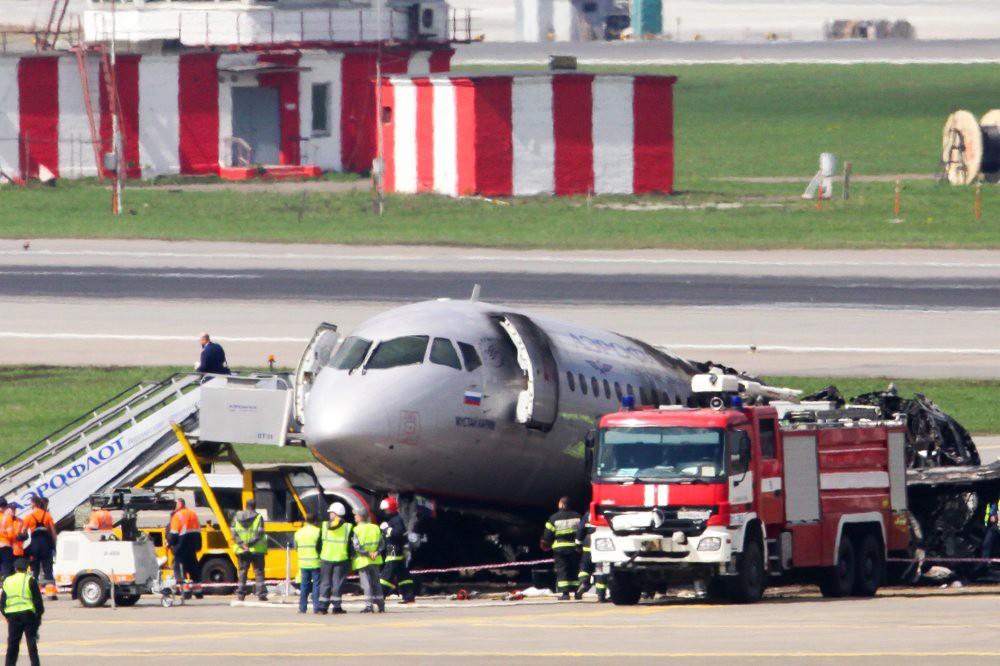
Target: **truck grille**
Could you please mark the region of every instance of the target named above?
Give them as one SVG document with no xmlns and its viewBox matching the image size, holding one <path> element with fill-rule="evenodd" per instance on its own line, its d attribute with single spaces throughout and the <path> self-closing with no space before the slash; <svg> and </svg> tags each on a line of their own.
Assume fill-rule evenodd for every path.
<svg viewBox="0 0 1000 666">
<path fill-rule="evenodd" d="M 656 507 L 598 506 L 597 513 L 604 517 L 616 535 L 655 534 L 668 537 L 679 530 L 689 537 L 701 535 L 707 526 L 708 519 L 717 512 L 717 508 L 712 506 Z M 692 518 L 685 514 L 702 514 L 697 518 Z"/>
</svg>

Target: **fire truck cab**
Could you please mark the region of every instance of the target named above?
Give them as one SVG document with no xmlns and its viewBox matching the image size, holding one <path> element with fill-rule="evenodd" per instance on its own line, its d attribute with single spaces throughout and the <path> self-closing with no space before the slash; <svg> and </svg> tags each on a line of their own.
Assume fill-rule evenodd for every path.
<svg viewBox="0 0 1000 666">
<path fill-rule="evenodd" d="M 595 565 L 609 575 L 609 594 L 615 604 L 637 604 L 642 593 L 680 582 L 693 583 L 697 595 L 725 596 L 740 602 L 759 601 L 770 581 L 817 583 L 825 597 L 873 596 L 883 581 L 887 554 L 907 551 L 909 540 L 905 478 L 905 430 L 899 421 L 882 419 L 870 411 L 825 410 L 786 403 L 744 406 L 743 400 L 788 396 L 735 376 L 715 372 L 692 379 L 696 406 L 623 411 L 602 417 L 589 454 L 592 474 L 591 553 Z"/>
</svg>

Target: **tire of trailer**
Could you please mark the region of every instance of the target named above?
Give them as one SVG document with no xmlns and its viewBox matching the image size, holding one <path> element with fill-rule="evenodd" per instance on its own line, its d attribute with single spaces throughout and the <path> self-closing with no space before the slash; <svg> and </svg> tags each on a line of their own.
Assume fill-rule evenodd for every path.
<svg viewBox="0 0 1000 666">
<path fill-rule="evenodd" d="M 77 585 L 77 596 L 82 606 L 89 608 L 96 608 L 104 606 L 110 596 L 105 581 L 98 576 L 94 575 L 87 575 L 78 580 Z"/>
<path fill-rule="evenodd" d="M 884 563 L 883 552 L 880 540 L 870 532 L 859 536 L 856 548 L 855 576 L 852 591 L 855 596 L 864 597 L 873 597 L 884 580 Z"/>
<path fill-rule="evenodd" d="M 820 575 L 819 586 L 823 597 L 836 598 L 845 597 L 851 594 L 855 580 L 855 553 L 851 538 L 848 534 L 842 533 L 837 554 L 837 563 L 831 567 L 824 568 Z"/>
<path fill-rule="evenodd" d="M 728 581 L 730 598 L 737 603 L 753 603 L 758 601 L 762 598 L 766 584 L 766 574 L 761 543 L 756 539 L 750 539 L 745 545 L 738 566 L 738 574 Z"/>
<path fill-rule="evenodd" d="M 203 584 L 217 584 L 234 583 L 233 587 L 211 587 L 205 588 L 205 593 L 210 594 L 232 594 L 236 588 L 236 571 L 229 559 L 225 557 L 210 557 L 202 562 L 202 566 L 201 579 Z"/>
<path fill-rule="evenodd" d="M 139 601 L 141 594 L 128 594 L 116 593 L 114 596 L 114 602 L 116 606 L 127 607 L 134 606 Z"/>
<path fill-rule="evenodd" d="M 641 588 L 636 583 L 634 576 L 630 573 L 613 570 L 610 577 L 608 588 L 611 600 L 616 605 L 634 605 L 638 603 L 641 595 Z"/>
</svg>

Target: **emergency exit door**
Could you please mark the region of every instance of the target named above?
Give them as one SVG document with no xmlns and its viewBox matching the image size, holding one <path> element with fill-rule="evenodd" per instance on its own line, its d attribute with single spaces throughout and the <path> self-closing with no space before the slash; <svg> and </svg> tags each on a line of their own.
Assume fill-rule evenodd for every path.
<svg viewBox="0 0 1000 666">
<path fill-rule="evenodd" d="M 280 140 L 280 107 L 279 92 L 276 88 L 258 87 L 233 87 L 232 92 L 232 135 L 247 142 L 251 146 L 253 164 L 279 164 Z M 233 165 L 238 165 L 237 148 L 234 144 Z"/>
</svg>

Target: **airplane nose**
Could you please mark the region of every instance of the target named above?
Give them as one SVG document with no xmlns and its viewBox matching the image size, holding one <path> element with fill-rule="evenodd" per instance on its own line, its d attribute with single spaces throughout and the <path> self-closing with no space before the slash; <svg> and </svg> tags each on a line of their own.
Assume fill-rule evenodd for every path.
<svg viewBox="0 0 1000 666">
<path fill-rule="evenodd" d="M 318 446 L 329 445 L 344 440 L 351 431 L 352 396 L 343 381 L 338 382 L 331 372 L 322 372 L 316 379 L 313 387 L 308 396 L 304 412 L 303 434 L 308 445 L 314 448 Z"/>
<path fill-rule="evenodd" d="M 321 458 L 343 468 L 345 476 L 354 483 L 372 483 L 372 472 L 380 466 L 372 464 L 378 454 L 378 443 L 386 441 L 385 417 L 379 404 L 366 399 L 364 390 L 357 380 L 343 371 L 326 371 L 318 376 L 309 394 L 304 412 L 303 436 L 308 447 L 320 454 Z"/>
</svg>

